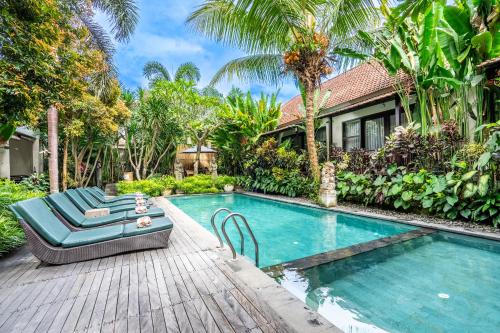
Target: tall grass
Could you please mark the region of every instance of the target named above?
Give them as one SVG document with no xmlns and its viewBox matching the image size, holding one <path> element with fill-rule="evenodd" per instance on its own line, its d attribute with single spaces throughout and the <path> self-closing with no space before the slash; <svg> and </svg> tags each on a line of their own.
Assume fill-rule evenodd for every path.
<svg viewBox="0 0 500 333">
<path fill-rule="evenodd" d="M 45 195 L 44 192 L 28 189 L 26 186 L 17 184 L 7 180 L 0 180 L 0 256 L 17 247 L 21 246 L 25 241 L 24 233 L 13 213 L 9 210 L 8 206 L 16 202 L 36 197 L 41 197 Z"/>
</svg>

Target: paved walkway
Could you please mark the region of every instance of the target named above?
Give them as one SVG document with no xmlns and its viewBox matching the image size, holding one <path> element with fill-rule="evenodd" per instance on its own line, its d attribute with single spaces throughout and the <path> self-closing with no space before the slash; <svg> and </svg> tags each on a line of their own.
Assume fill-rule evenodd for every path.
<svg viewBox="0 0 500 333">
<path fill-rule="evenodd" d="M 27 251 L 22 250 L 7 258 L 0 260 L 0 332 L 128 332 L 287 332 L 286 328 L 258 298 L 252 291 L 239 284 L 238 280 L 226 266 L 212 257 L 210 252 L 200 246 L 199 242 L 191 238 L 182 223 L 176 223 L 168 248 L 127 254 L 61 266 L 47 266 L 42 264 Z"/>
</svg>

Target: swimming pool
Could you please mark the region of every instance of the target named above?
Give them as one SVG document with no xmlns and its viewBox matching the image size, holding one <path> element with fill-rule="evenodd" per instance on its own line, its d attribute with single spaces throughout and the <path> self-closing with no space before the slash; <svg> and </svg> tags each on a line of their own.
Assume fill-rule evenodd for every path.
<svg viewBox="0 0 500 333">
<path fill-rule="evenodd" d="M 454 332 L 500 332 L 500 242 L 442 232 L 432 234 L 306 269 L 284 269 L 281 276 L 275 280 L 335 325 L 346 332 L 365 333 L 396 332 Z M 259 243 L 261 254 L 261 267 L 269 266 L 390 236 L 417 231 L 412 226 L 356 216 L 237 194 L 223 195 L 208 195 L 173 198 L 169 200 L 211 232 L 210 217 L 217 208 L 226 207 L 247 217 Z M 230 238 L 235 240 L 235 248 L 239 248 L 237 233 L 232 224 L 228 224 Z M 248 238 L 246 254 L 253 259 L 253 249 Z"/>
<path fill-rule="evenodd" d="M 451 332 L 455 333 L 468 332 L 500 332 L 500 246 L 498 242 L 440 232 L 431 235 L 372 251 L 333 263 L 326 264 L 302 271 L 288 271 L 278 281 L 287 289 L 338 327 L 347 332 Z"/>
<path fill-rule="evenodd" d="M 215 210 L 224 207 L 244 215 L 258 240 L 260 253 L 260 267 L 265 267 L 353 245 L 410 231 L 416 229 L 411 226 L 330 211 L 291 204 L 239 194 L 223 194 L 219 195 L 201 195 L 170 198 L 169 200 L 209 231 L 213 232 L 210 222 L 210 218 Z M 229 222 L 226 229 L 236 249 L 239 249 L 239 238 L 236 228 Z M 254 260 L 253 243 L 245 236 L 245 254 Z M 219 214 L 216 226 L 220 226 L 225 214 Z"/>
</svg>

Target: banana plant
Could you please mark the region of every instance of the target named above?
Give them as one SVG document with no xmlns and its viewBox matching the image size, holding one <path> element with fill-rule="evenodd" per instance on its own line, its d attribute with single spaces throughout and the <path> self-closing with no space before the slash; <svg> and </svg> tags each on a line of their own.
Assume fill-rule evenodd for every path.
<svg viewBox="0 0 500 333">
<path fill-rule="evenodd" d="M 494 1 L 488 1 L 494 5 L 483 10 L 481 6 L 485 1 L 471 1 L 461 0 L 454 6 L 447 5 L 446 1 L 417 0 L 405 2 L 392 10 L 386 3 L 382 7 L 382 11 L 386 17 L 386 28 L 374 33 L 359 32 L 360 39 L 374 49 L 373 57 L 382 63 L 393 76 L 402 71 L 411 78 L 418 101 L 417 119 L 421 124 L 422 133 L 427 134 L 433 129 L 438 129 L 443 120 L 453 118 L 459 123 L 464 135 L 469 135 L 468 126 L 469 118 L 475 121 L 477 126 L 481 125 L 483 97 L 484 76 L 476 73 L 475 66 L 489 57 L 500 56 L 498 50 L 500 43 L 493 43 L 499 37 L 497 20 L 498 8 Z M 481 32 L 477 27 L 477 20 L 483 22 Z M 484 11 L 491 13 L 485 17 Z"/>
</svg>

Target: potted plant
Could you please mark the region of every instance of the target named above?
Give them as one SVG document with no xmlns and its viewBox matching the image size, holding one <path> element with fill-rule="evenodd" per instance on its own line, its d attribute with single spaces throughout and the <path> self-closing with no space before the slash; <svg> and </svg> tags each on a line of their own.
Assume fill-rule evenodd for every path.
<svg viewBox="0 0 500 333">
<path fill-rule="evenodd" d="M 224 190 L 224 192 L 232 192 L 234 191 L 235 179 L 234 177 L 228 176 L 218 176 L 215 183 L 217 188 Z"/>
<path fill-rule="evenodd" d="M 225 192 L 233 192 L 234 188 L 234 184 L 225 184 L 223 188 Z"/>
</svg>

